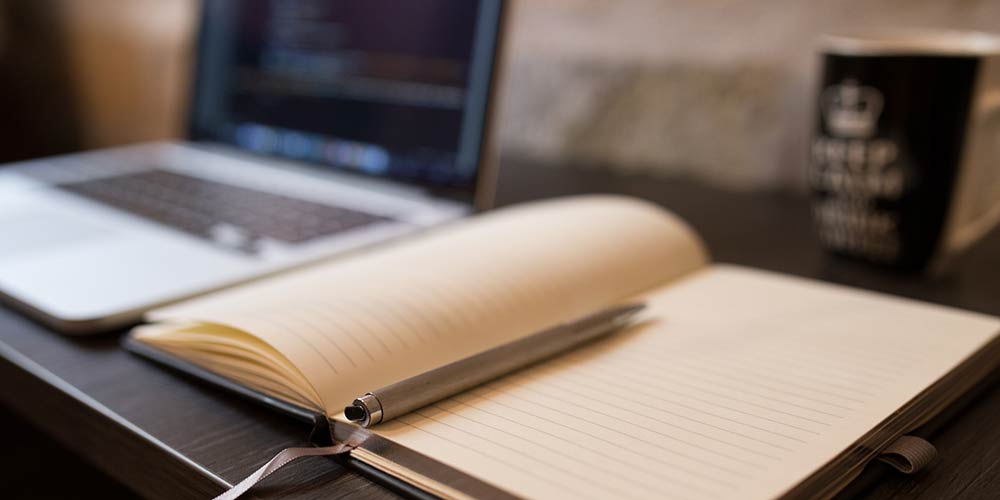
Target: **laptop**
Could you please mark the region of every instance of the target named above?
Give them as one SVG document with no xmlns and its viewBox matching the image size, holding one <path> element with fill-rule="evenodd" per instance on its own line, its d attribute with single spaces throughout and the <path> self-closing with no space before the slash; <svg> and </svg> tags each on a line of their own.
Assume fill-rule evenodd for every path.
<svg viewBox="0 0 1000 500">
<path fill-rule="evenodd" d="M 460 218 L 492 203 L 494 173 L 488 146 L 489 111 L 501 31 L 502 0 L 427 0 L 419 2 L 328 0 L 208 0 L 202 6 L 186 141 L 148 143 L 9 164 L 0 168 L 0 294 L 7 301 L 62 332 L 77 334 L 100 332 L 134 323 L 150 308 L 348 252 Z"/>
</svg>

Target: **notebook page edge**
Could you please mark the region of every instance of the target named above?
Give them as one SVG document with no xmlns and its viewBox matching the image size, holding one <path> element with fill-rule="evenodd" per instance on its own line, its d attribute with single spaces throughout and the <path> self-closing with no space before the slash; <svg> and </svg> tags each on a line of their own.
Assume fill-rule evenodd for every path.
<svg viewBox="0 0 1000 500">
<path fill-rule="evenodd" d="M 320 394 L 329 413 L 337 411 L 363 386 L 367 389 L 403 378 L 403 371 L 419 372 L 506 341 L 506 330 L 523 335 L 562 320 L 576 309 L 583 310 L 605 307 L 615 293 L 605 297 L 574 301 L 536 299 L 549 295 L 565 297 L 565 292 L 534 290 L 535 315 L 515 327 L 505 328 L 502 318 L 519 316 L 504 313 L 496 304 L 506 289 L 496 282 L 500 275 L 469 281 L 476 273 L 452 276 L 450 284 L 438 290 L 415 289 L 409 294 L 363 283 L 367 281 L 392 283 L 393 272 L 374 280 L 364 273 L 377 273 L 377 263 L 410 258 L 439 271 L 448 265 L 439 256 L 456 234 L 494 235 L 486 225 L 497 228 L 500 247 L 511 244 L 503 239 L 526 231 L 520 250 L 508 254 L 516 269 L 537 260 L 534 270 L 541 275 L 562 264 L 560 279 L 568 285 L 577 274 L 586 279 L 589 262 L 602 262 L 604 281 L 629 267 L 630 257 L 646 268 L 619 279 L 635 283 L 617 287 L 632 293 L 661 281 L 655 277 L 681 273 L 704 264 L 708 258 L 698 237 L 681 219 L 649 203 L 621 197 L 587 196 L 540 202 L 493 213 L 470 222 L 454 224 L 421 238 L 410 238 L 403 245 L 385 247 L 351 260 L 333 261 L 150 312 L 149 317 L 154 320 L 193 319 L 223 324 L 246 332 L 269 343 L 301 370 Z M 427 331 L 448 323 L 457 324 L 452 333 L 462 333 L 461 341 L 471 338 L 463 328 L 473 325 L 480 336 L 486 328 L 498 337 L 488 343 L 474 341 L 453 353 L 430 353 L 439 358 L 429 365 L 386 372 L 386 367 L 404 367 L 409 361 L 434 357 L 415 354 L 411 345 L 432 335 Z M 308 290 L 322 291 L 326 286 L 315 275 L 362 285 L 332 304 L 335 310 L 325 311 L 330 305 L 301 303 L 286 297 Z M 592 246 L 606 249 L 588 254 L 585 248 L 566 248 L 560 253 L 550 240 L 555 234 L 582 247 Z M 478 307 L 496 309 L 487 321 L 471 321 L 460 314 Z M 395 269 L 411 277 L 407 283 L 434 283 L 439 278 L 419 276 L 420 269 Z M 332 328 L 333 322 L 340 333 L 318 337 L 303 332 Z M 515 282 L 512 303 L 523 302 L 523 282 Z M 444 306 L 429 299 L 414 296 L 430 292 L 445 296 Z M 489 246 L 466 240 L 463 245 L 480 252 L 490 252 Z M 468 298 L 476 288 L 493 287 L 475 301 Z M 426 314 L 429 318 L 418 327 L 411 319 L 416 314 Z M 475 263 L 475 268 L 487 267 L 488 260 Z M 418 304 L 404 310 L 406 299 Z M 336 372 L 336 383 L 326 374 Z M 546 216 L 542 224 L 532 221 Z"/>
</svg>

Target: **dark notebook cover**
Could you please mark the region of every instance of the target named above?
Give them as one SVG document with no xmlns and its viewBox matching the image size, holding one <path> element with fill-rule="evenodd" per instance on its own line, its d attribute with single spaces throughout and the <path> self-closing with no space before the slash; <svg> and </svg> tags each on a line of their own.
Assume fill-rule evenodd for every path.
<svg viewBox="0 0 1000 500">
<path fill-rule="evenodd" d="M 182 374 L 224 389 L 302 422 L 312 427 L 308 437 L 309 443 L 319 447 L 334 444 L 335 426 L 352 427 L 344 432 L 356 432 L 359 428 L 343 423 L 329 420 L 322 413 L 277 399 L 242 385 L 160 350 L 154 348 L 126 336 L 122 342 L 124 348 L 131 353 L 147 358 Z M 506 492 L 434 460 L 370 433 L 361 446 L 369 451 L 454 489 L 474 497 L 516 498 Z M 438 497 L 348 454 L 330 457 L 335 461 L 372 479 L 381 484 L 409 497 L 424 499 L 433 499 Z"/>
</svg>

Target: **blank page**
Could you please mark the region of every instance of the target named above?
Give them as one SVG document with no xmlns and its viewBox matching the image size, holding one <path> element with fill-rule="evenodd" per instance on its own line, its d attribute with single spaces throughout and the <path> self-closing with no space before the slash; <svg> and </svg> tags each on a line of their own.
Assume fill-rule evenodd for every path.
<svg viewBox="0 0 1000 500">
<path fill-rule="evenodd" d="M 476 389 L 375 428 L 378 434 L 518 495 L 535 498 L 774 498 L 802 481 L 994 337 L 1000 325 L 995 318 L 805 280 L 727 266 L 714 266 L 648 294 L 648 320 L 599 344 Z"/>
<path fill-rule="evenodd" d="M 241 354 L 217 334 L 196 336 L 198 332 L 226 331 L 230 344 L 242 333 L 246 346 L 287 359 L 311 386 L 302 393 L 318 395 L 317 405 L 333 415 L 363 393 L 568 320 L 612 306 L 616 302 L 703 266 L 707 258 L 698 240 L 682 221 L 652 204 L 622 197 L 586 196 L 528 204 L 483 215 L 361 255 L 308 268 L 150 313 L 148 318 L 162 324 L 137 330 L 137 339 L 171 346 L 171 352 L 182 357 L 185 350 L 225 349 L 224 353 Z"/>
</svg>

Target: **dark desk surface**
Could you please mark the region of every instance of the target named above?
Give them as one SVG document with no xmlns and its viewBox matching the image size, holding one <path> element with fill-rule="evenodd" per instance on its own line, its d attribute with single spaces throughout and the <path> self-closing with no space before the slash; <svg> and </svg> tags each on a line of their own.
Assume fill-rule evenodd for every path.
<svg viewBox="0 0 1000 500">
<path fill-rule="evenodd" d="M 64 338 L 0 306 L 0 383 L 4 403 L 63 445 L 144 496 L 168 498 L 205 498 L 221 492 L 224 482 L 236 482 L 284 447 L 304 445 L 308 429 L 293 421 L 219 391 L 158 368 L 118 349 L 118 335 L 85 339 Z M 1000 315 L 1000 233 L 996 232 L 966 255 L 949 275 L 932 281 L 910 276 L 888 274 L 825 257 L 816 244 L 805 198 L 779 194 L 728 193 L 685 183 L 588 171 L 567 171 L 541 166 L 507 164 L 502 174 L 499 200 L 504 204 L 562 194 L 593 192 L 620 192 L 647 198 L 665 205 L 690 222 L 705 239 L 716 260 L 781 271 Z M 929 470 L 913 477 L 889 474 L 861 492 L 865 498 L 987 498 L 1000 491 L 1000 388 L 989 387 L 933 437 L 942 458 Z M 311 458 L 298 466 L 276 473 L 253 492 L 264 498 L 395 498 L 390 491 L 323 458 Z"/>
</svg>

